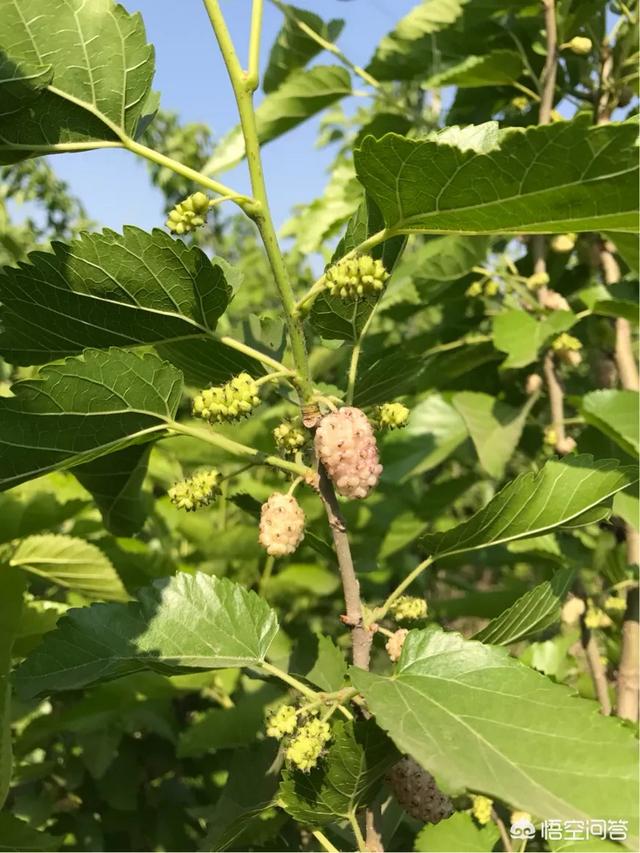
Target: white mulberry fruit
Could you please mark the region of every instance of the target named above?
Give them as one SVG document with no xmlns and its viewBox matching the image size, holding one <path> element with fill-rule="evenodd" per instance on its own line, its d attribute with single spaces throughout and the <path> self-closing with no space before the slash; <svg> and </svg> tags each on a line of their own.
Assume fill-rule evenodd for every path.
<svg viewBox="0 0 640 853">
<path fill-rule="evenodd" d="M 385 645 L 385 648 L 391 661 L 396 662 L 400 657 L 404 642 L 409 632 L 408 629 L 402 628 L 395 631 L 387 641 Z"/>
<path fill-rule="evenodd" d="M 259 541 L 270 556 L 280 557 L 292 554 L 298 547 L 304 536 L 305 515 L 294 496 L 274 492 L 262 506 L 259 533 Z"/>
<path fill-rule="evenodd" d="M 432 775 L 425 770 L 411 757 L 406 756 L 395 764 L 387 776 L 387 780 L 397 801 L 410 816 L 428 823 L 436 824 L 452 815 L 454 810 L 450 798 L 438 788 Z"/>
<path fill-rule="evenodd" d="M 317 455 L 326 469 L 339 494 L 348 498 L 365 498 L 378 481 L 382 470 L 379 460 L 377 445 L 372 427 L 363 411 L 353 407 L 344 407 L 327 415 L 322 420 L 315 434 L 315 447 Z"/>
</svg>

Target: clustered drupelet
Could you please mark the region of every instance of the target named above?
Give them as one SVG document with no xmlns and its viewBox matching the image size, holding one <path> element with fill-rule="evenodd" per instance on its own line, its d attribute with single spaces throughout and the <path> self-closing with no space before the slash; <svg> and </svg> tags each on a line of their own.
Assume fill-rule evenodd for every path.
<svg viewBox="0 0 640 853">
<path fill-rule="evenodd" d="M 409 815 L 424 822 L 435 824 L 452 815 L 454 810 L 450 798 L 439 789 L 433 776 L 426 771 L 412 757 L 406 756 L 395 764 L 386 777 L 397 801 Z"/>
<path fill-rule="evenodd" d="M 354 407 L 346 406 L 327 415 L 322 419 L 315 435 L 315 450 L 340 495 L 349 498 L 365 498 L 378 482 L 382 469 L 379 461 L 378 450 L 372 426 L 363 411 Z"/>
<path fill-rule="evenodd" d="M 259 533 L 259 542 L 271 556 L 280 557 L 292 554 L 297 548 L 304 536 L 304 530 L 305 518 L 304 513 L 294 496 L 274 492 L 262 506 Z"/>
</svg>

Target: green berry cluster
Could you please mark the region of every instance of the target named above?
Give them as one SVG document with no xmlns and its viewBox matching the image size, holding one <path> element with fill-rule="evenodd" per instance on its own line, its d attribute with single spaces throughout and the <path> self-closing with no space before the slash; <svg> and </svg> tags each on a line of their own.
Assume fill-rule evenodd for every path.
<svg viewBox="0 0 640 853">
<path fill-rule="evenodd" d="M 194 415 L 212 423 L 237 420 L 249 415 L 254 408 L 259 405 L 260 401 L 257 382 L 247 373 L 243 372 L 224 385 L 204 390 L 194 399 L 193 408 Z"/>
<path fill-rule="evenodd" d="M 196 192 L 177 204 L 170 212 L 166 224 L 169 230 L 180 235 L 188 233 L 205 224 L 209 207 L 209 200 L 205 194 L 201 192 Z"/>
<path fill-rule="evenodd" d="M 536 291 L 543 287 L 546 287 L 550 281 L 549 275 L 545 272 L 538 272 L 529 276 L 526 283 L 527 287 L 530 291 Z"/>
<path fill-rule="evenodd" d="M 591 602 L 589 602 L 586 613 L 584 616 L 584 625 L 590 630 L 607 628 L 611 626 L 612 624 L 610 617 L 600 608 L 595 605 Z"/>
<path fill-rule="evenodd" d="M 220 472 L 215 469 L 211 469 L 197 473 L 186 479 L 175 484 L 168 492 L 169 500 L 179 508 L 188 511 L 194 511 L 199 508 L 206 506 L 220 493 Z"/>
<path fill-rule="evenodd" d="M 343 258 L 326 271 L 326 286 L 332 296 L 337 296 L 346 300 L 352 300 L 371 295 L 377 295 L 383 290 L 389 275 L 381 261 L 368 255 L 363 255 L 352 258 Z"/>
<path fill-rule="evenodd" d="M 492 817 L 493 802 L 491 799 L 481 795 L 472 796 L 472 816 L 482 825 L 488 824 Z"/>
<path fill-rule="evenodd" d="M 308 438 L 303 430 L 289 421 L 285 420 L 273 430 L 273 434 L 276 445 L 279 451 L 286 456 L 294 455 L 298 450 L 302 448 Z"/>
<path fill-rule="evenodd" d="M 386 403 L 377 407 L 375 413 L 378 428 L 391 430 L 406 427 L 408 420 L 410 411 L 407 407 L 400 403 Z"/>
<path fill-rule="evenodd" d="M 329 723 L 318 718 L 316 709 L 298 710 L 292 705 L 283 705 L 268 719 L 266 732 L 268 736 L 280 739 L 287 737 L 287 741 L 285 749 L 285 757 L 289 764 L 305 772 L 309 771 L 315 767 L 332 735 Z"/>
<path fill-rule="evenodd" d="M 315 767 L 324 750 L 326 745 L 331 739 L 331 729 L 328 722 L 317 719 L 311 719 L 301 727 L 290 741 L 285 751 L 285 757 L 290 764 L 305 772 L 309 771 Z"/>
<path fill-rule="evenodd" d="M 465 292 L 468 297 L 477 297 L 483 295 L 490 297 L 496 296 L 500 291 L 500 285 L 495 279 L 488 279 L 487 281 L 477 280 L 470 285 Z"/>
<path fill-rule="evenodd" d="M 582 344 L 579 339 L 566 333 L 562 333 L 552 343 L 552 349 L 562 361 L 572 367 L 576 367 L 581 363 L 582 359 L 580 352 L 582 348 Z"/>
<path fill-rule="evenodd" d="M 604 604 L 605 610 L 612 612 L 624 612 L 626 608 L 626 599 L 616 595 L 612 595 L 607 597 Z"/>
<path fill-rule="evenodd" d="M 297 711 L 295 707 L 290 705 L 282 705 L 268 718 L 266 732 L 267 736 L 279 739 L 291 734 L 295 731 L 297 724 Z"/>
<path fill-rule="evenodd" d="M 575 36 L 568 41 L 560 46 L 561 49 L 568 49 L 575 54 L 580 55 L 587 55 L 593 50 L 593 44 L 590 38 L 582 36 Z"/>
<path fill-rule="evenodd" d="M 427 603 L 424 599 L 411 596 L 401 596 L 392 604 L 391 609 L 392 614 L 397 621 L 411 621 L 425 618 L 428 611 Z"/>
</svg>

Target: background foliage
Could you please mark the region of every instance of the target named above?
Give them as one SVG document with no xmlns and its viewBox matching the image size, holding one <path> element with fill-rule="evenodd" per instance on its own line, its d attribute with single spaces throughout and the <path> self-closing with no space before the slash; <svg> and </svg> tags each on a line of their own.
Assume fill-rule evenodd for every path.
<svg viewBox="0 0 640 853">
<path fill-rule="evenodd" d="M 544 819 L 626 820 L 630 850 L 638 837 L 636 756 L 633 727 L 606 715 L 620 710 L 625 637 L 637 626 L 638 511 L 637 254 L 637 3 L 557 0 L 557 81 L 548 89 L 549 29 L 537 2 L 423 0 L 373 48 L 366 68 L 355 67 L 336 45 L 344 24 L 277 1 L 265 10 L 283 20 L 277 40 L 266 49 L 255 127 L 263 146 L 319 115 L 319 143 L 336 156 L 322 196 L 293 210 L 282 231 L 285 264 L 302 312 L 314 386 L 323 396 L 365 408 L 399 399 L 412 410 L 406 429 L 377 434 L 385 472 L 366 502 L 342 502 L 363 598 L 377 622 L 370 673 L 349 665 L 350 647 L 337 562 L 321 502 L 310 488 L 296 492 L 307 517 L 306 539 L 294 556 L 273 562 L 256 540 L 260 503 L 286 485 L 283 470 L 259 464 L 275 450 L 272 429 L 298 411 L 286 385 L 267 386 L 254 417 L 197 437 L 190 404 L 198 390 L 244 371 L 261 378 L 270 360 L 292 365 L 282 308 L 255 224 L 229 206 L 211 208 L 206 228 L 178 238 L 161 229 L 99 230 L 55 173 L 55 152 L 117 147 L 143 157 L 168 210 L 208 180 L 210 188 L 247 154 L 239 126 L 220 137 L 163 109 L 152 87 L 154 56 L 141 19 L 109 0 L 0 0 L 0 403 L 0 820 L 0 850 L 246 850 L 354 849 L 353 822 L 366 805 L 376 813 L 387 850 L 502 850 L 512 812 L 526 811 L 538 828 Z M 332 718 L 333 739 L 319 767 L 305 775 L 286 765 L 264 722 L 276 707 L 299 696 L 300 685 L 312 694 L 354 686 L 372 717 Z M 322 270 L 362 244 L 393 273 L 381 298 L 346 303 L 322 290 Z M 452 801 L 453 815 L 434 825 L 404 812 L 387 774 L 402 753 L 414 758 Z M 218 501 L 196 513 L 182 513 L 167 497 L 172 484 L 204 466 L 217 466 L 225 477 Z M 388 597 L 408 582 L 429 608 L 418 624 L 393 619 Z M 385 651 L 386 634 L 412 627 L 395 666 Z M 552 348 L 565 331 L 581 344 L 579 364 Z M 493 817 L 478 822 L 473 797 L 492 797 Z M 565 46 L 576 36 L 592 43 L 582 54 Z M 357 109 L 342 110 L 354 89 L 363 95 Z M 529 849 L 556 849 L 538 833 Z M 613 837 L 594 849 L 622 849 Z M 550 90 L 552 114 L 540 104 Z"/>
</svg>

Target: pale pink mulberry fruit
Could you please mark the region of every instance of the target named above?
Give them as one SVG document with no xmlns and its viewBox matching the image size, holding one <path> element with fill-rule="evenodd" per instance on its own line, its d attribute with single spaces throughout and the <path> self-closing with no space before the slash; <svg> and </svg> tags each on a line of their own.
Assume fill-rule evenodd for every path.
<svg viewBox="0 0 640 853">
<path fill-rule="evenodd" d="M 382 470 L 379 460 L 378 451 L 373 429 L 366 416 L 362 411 L 354 407 L 344 407 L 339 410 L 326 415 L 321 421 L 315 435 L 315 447 L 317 455 L 325 467 L 339 494 L 348 498 L 365 498 L 378 481 Z"/>
<path fill-rule="evenodd" d="M 294 496 L 274 492 L 262 506 L 260 524 L 259 541 L 270 556 L 279 557 L 291 554 L 296 550 L 304 536 L 305 515 Z"/>
<path fill-rule="evenodd" d="M 452 815 L 454 810 L 450 798 L 439 789 L 432 775 L 422 768 L 413 758 L 406 756 L 393 766 L 387 776 L 387 780 L 397 801 L 408 814 L 415 818 L 425 822 L 435 824 Z"/>
</svg>

